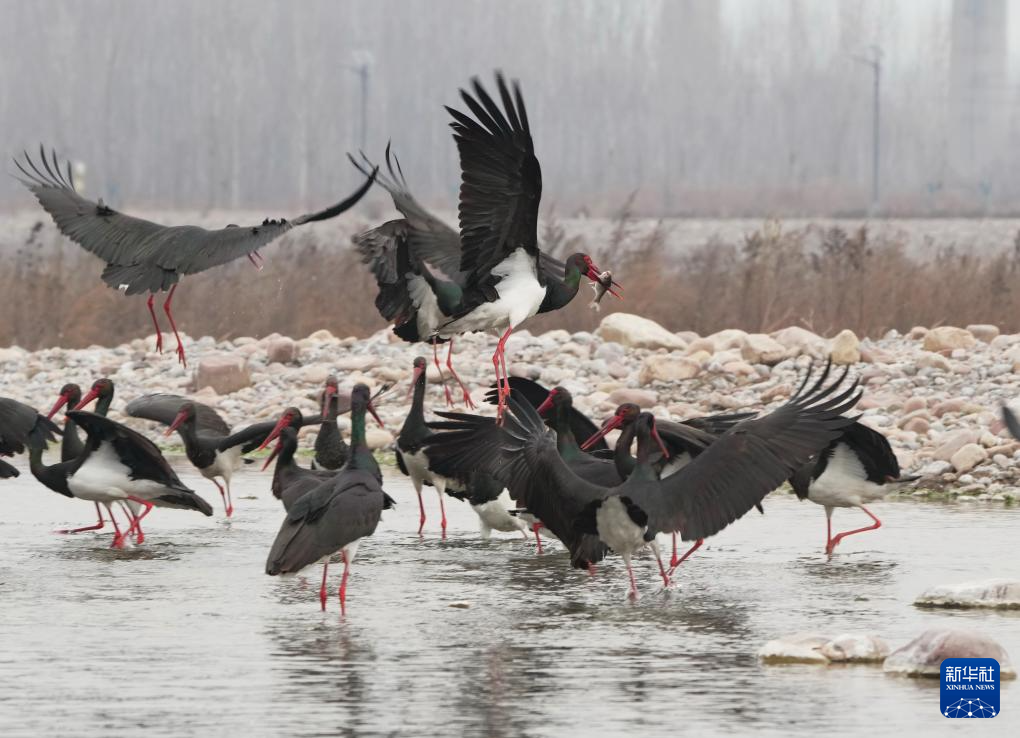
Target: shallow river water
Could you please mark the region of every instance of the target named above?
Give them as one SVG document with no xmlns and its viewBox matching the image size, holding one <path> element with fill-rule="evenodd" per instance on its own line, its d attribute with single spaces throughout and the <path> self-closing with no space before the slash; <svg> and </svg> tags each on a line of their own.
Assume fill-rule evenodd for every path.
<svg viewBox="0 0 1020 738">
<path fill-rule="evenodd" d="M 1019 574 L 1020 512 L 997 505 L 890 502 L 873 506 L 885 527 L 844 540 L 831 562 L 822 555 L 825 528 L 823 508 L 784 495 L 766 500 L 766 516 L 751 513 L 684 563 L 676 590 L 663 594 L 650 557 L 637 567 L 642 599 L 627 603 L 624 569 L 618 558 L 603 563 L 594 578 L 571 569 L 556 543 L 538 557 L 532 542 L 506 534 L 482 543 L 472 510 L 449 500 L 450 536 L 440 541 L 435 492 L 426 491 L 429 519 L 424 540 L 416 535 L 418 512 L 412 489 L 402 477 L 387 476 L 386 488 L 399 502 L 360 549 L 349 586 L 347 618 L 340 617 L 336 594 L 341 566 L 333 567 L 327 612 L 318 609 L 319 566 L 288 580 L 263 575 L 264 559 L 283 514 L 268 492 L 268 475 L 246 472 L 235 480 L 235 517 L 226 524 L 213 485 L 190 473 L 181 476 L 216 506 L 216 518 L 175 510 L 154 510 L 143 546 L 111 552 L 109 534 L 55 535 L 51 529 L 90 521 L 92 507 L 41 489 L 27 473 L 17 480 L 0 482 L 0 733 L 5 736 L 70 735 L 136 736 L 225 735 L 484 735 L 488 736 L 821 734 L 948 734 L 956 725 L 940 716 L 938 684 L 887 676 L 874 667 L 760 666 L 754 653 L 768 638 L 797 631 L 872 631 L 898 646 L 930 626 L 974 627 L 993 636 L 1020 662 L 1020 613 L 918 611 L 911 600 L 929 585 Z M 1020 735 L 1020 684 L 1004 683 L 1001 716 L 981 724 L 981 734 Z M 839 530 L 868 523 L 862 513 L 837 511 Z"/>
</svg>

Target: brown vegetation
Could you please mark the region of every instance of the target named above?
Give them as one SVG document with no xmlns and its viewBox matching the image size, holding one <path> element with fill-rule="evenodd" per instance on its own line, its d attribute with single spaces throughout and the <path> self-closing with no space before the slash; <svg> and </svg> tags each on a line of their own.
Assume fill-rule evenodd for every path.
<svg viewBox="0 0 1020 738">
<path fill-rule="evenodd" d="M 646 316 L 674 330 L 692 330 L 704 335 L 726 327 L 765 332 L 789 325 L 801 325 L 826 336 L 848 327 L 861 335 L 879 336 L 891 327 L 904 331 L 915 325 L 995 323 L 1007 331 L 1020 331 L 1020 238 L 995 256 L 979 257 L 950 246 L 929 245 L 923 258 L 909 254 L 903 242 L 873 238 L 865 227 L 852 231 L 811 226 L 785 231 L 780 222 L 768 222 L 736 243 L 712 241 L 677 257 L 665 253 L 665 227 L 635 220 L 625 207 L 603 243 L 590 243 L 582 236 L 569 237 L 555 217 L 543 222 L 541 239 L 555 254 L 588 251 L 624 285 L 625 302 L 605 298 L 601 315 L 587 309 L 593 293 L 586 287 L 567 310 L 533 319 L 528 326 L 534 333 L 559 327 L 572 331 L 593 329 L 605 312 L 621 310 Z M 313 231 L 289 235 L 289 242 L 272 247 L 265 270 L 257 273 L 246 260 L 185 279 L 175 301 L 175 316 L 186 333 L 221 338 L 278 333 L 299 337 L 323 327 L 338 335 L 365 335 L 385 326 L 374 309 L 375 285 L 345 240 Z M 115 344 L 153 333 L 142 296 L 126 298 L 100 282 L 101 262 L 60 237 L 48 222 L 33 225 L 17 247 L 0 245 L 0 346 L 14 344 L 29 348 Z"/>
</svg>

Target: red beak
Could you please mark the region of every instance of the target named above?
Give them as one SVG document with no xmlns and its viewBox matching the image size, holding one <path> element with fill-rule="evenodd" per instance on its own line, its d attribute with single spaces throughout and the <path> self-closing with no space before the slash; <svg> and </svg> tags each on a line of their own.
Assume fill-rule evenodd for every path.
<svg viewBox="0 0 1020 738">
<path fill-rule="evenodd" d="M 585 441 L 581 446 L 581 450 L 589 450 L 596 442 L 605 437 L 611 431 L 619 427 L 623 422 L 623 417 L 619 415 L 614 415 L 603 424 L 602 428 Z"/>
<path fill-rule="evenodd" d="M 57 412 L 63 406 L 68 403 L 69 399 L 69 395 L 65 393 L 60 395 L 52 408 L 47 415 L 47 419 L 51 419 Z"/>
<path fill-rule="evenodd" d="M 282 448 L 282 438 L 277 443 L 271 455 L 267 458 L 265 462 L 261 468 L 261 471 L 265 471 L 267 468 L 279 454 Z"/>
<path fill-rule="evenodd" d="M 552 389 L 549 393 L 546 398 L 536 409 L 539 415 L 545 416 L 544 415 L 553 405 L 553 399 L 557 393 L 555 389 Z"/>
<path fill-rule="evenodd" d="M 89 391 L 73 409 L 72 407 L 72 411 L 77 411 L 82 409 L 98 397 L 98 392 L 94 388 L 89 390 Z"/>
<path fill-rule="evenodd" d="M 291 417 L 290 413 L 285 413 L 280 419 L 266 438 L 256 450 L 262 450 L 273 440 L 277 437 L 282 429 L 290 425 L 291 421 Z"/>
<path fill-rule="evenodd" d="M 170 436 L 173 432 L 177 430 L 187 417 L 187 413 L 182 409 L 176 416 L 171 424 L 165 432 L 163 436 Z"/>
<path fill-rule="evenodd" d="M 410 396 L 420 377 L 426 370 L 425 364 L 420 366 L 415 366 L 413 370 L 412 382 L 410 384 L 407 394 L 405 398 Z"/>
<path fill-rule="evenodd" d="M 331 397 L 337 395 L 337 388 L 331 385 L 326 385 L 323 395 L 323 400 L 321 410 L 321 414 L 324 419 L 327 414 L 327 410 Z"/>
<path fill-rule="evenodd" d="M 383 422 L 377 414 L 375 409 L 371 401 L 368 404 L 367 409 L 379 425 L 380 427 L 385 429 L 385 426 Z M 419 375 L 421 371 L 424 371 L 424 366 L 419 370 L 415 370 Z"/>
</svg>

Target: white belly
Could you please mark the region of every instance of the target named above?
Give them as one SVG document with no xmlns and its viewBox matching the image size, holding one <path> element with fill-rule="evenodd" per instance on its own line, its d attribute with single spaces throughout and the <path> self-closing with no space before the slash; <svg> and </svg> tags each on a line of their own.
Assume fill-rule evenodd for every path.
<svg viewBox="0 0 1020 738">
<path fill-rule="evenodd" d="M 482 304 L 463 317 L 442 326 L 437 333 L 442 337 L 447 338 L 466 332 L 515 327 L 528 318 L 535 315 L 545 298 L 545 288 L 538 282 L 534 258 L 521 248 L 516 250 L 502 262 L 492 269 L 492 274 L 501 278 L 495 287 L 498 297 L 495 301 Z"/>
<path fill-rule="evenodd" d="M 131 480 L 130 469 L 120 461 L 111 445 L 104 442 L 97 450 L 90 454 L 86 461 L 68 481 L 68 487 L 76 497 L 92 501 L 107 502 L 125 499 L 130 495 L 145 499 L 163 489 L 162 485 L 146 480 Z"/>
<path fill-rule="evenodd" d="M 206 478 L 212 480 L 217 477 L 223 478 L 229 481 L 233 472 L 240 467 L 242 457 L 240 445 L 229 448 L 225 451 L 217 451 L 215 457 L 214 461 L 210 466 L 200 469 L 200 473 Z"/>
<path fill-rule="evenodd" d="M 808 499 L 818 504 L 828 507 L 855 507 L 883 498 L 889 490 L 888 485 L 879 485 L 867 480 L 865 469 L 854 453 L 841 443 L 836 448 L 822 475 L 810 485 Z"/>
<path fill-rule="evenodd" d="M 420 483 L 423 482 L 429 482 L 435 486 L 442 485 L 441 490 L 445 490 L 449 483 L 447 479 L 438 475 L 432 473 L 428 468 L 428 459 L 423 451 L 412 453 L 401 451 L 402 457 L 409 476 Z"/>
<path fill-rule="evenodd" d="M 511 515 L 508 511 L 510 500 L 505 491 L 499 498 L 479 505 L 472 505 L 472 507 L 484 525 L 493 530 L 504 532 L 515 532 L 527 529 L 527 523 L 518 517 Z"/>
<path fill-rule="evenodd" d="M 636 525 L 627 513 L 626 507 L 618 496 L 612 496 L 604 500 L 596 513 L 596 520 L 599 538 L 614 551 L 619 554 L 632 554 L 647 545 L 644 539 L 645 527 Z"/>
</svg>

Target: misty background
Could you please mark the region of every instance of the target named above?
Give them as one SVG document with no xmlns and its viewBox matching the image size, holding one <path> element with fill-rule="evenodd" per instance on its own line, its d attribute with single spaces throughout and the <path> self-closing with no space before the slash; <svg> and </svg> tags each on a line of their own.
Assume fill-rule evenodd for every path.
<svg viewBox="0 0 1020 738">
<path fill-rule="evenodd" d="M 1011 151 L 1020 131 L 1020 2 L 1005 0 L 882 0 L 815 2 L 804 0 L 587 0 L 583 2 L 432 0 L 242 0 L 116 1 L 0 0 L 0 141 L 9 156 L 44 142 L 84 166 L 78 173 L 84 191 L 117 207 L 145 210 L 268 209 L 272 212 L 321 205 L 346 194 L 359 179 L 344 156 L 362 146 L 376 159 L 391 139 L 414 191 L 428 204 L 454 210 L 460 172 L 442 104 L 458 105 L 457 90 L 477 74 L 490 83 L 496 67 L 521 80 L 545 181 L 544 207 L 567 213 L 609 214 L 635 192 L 633 207 L 641 215 L 853 215 L 872 212 L 874 60 L 880 65 L 878 212 L 903 215 L 1011 214 L 1020 211 L 1020 170 Z M 0 177 L 0 208 L 10 211 L 36 207 L 16 180 Z"/>
</svg>

